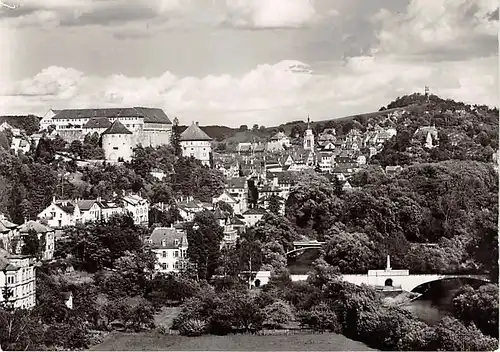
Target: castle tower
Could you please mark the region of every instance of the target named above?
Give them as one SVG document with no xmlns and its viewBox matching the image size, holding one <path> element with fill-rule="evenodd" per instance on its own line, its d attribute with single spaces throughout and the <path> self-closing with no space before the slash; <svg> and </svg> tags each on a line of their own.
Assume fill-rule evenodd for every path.
<svg viewBox="0 0 500 352">
<path fill-rule="evenodd" d="M 200 129 L 197 122 L 195 123 L 193 122 L 180 136 L 180 142 L 182 150 L 182 155 L 185 157 L 193 157 L 201 161 L 205 166 L 210 166 L 211 142 L 212 138 L 208 136 L 205 132 Z"/>
<path fill-rule="evenodd" d="M 133 135 L 117 118 L 109 128 L 104 131 L 102 135 L 102 145 L 106 160 L 111 161 L 128 161 L 132 159 L 133 151 Z"/>
<path fill-rule="evenodd" d="M 312 130 L 310 126 L 310 118 L 308 115 L 308 119 L 307 128 L 304 135 L 304 144 L 303 146 L 305 150 L 310 150 L 314 151 L 314 135 Z"/>
</svg>

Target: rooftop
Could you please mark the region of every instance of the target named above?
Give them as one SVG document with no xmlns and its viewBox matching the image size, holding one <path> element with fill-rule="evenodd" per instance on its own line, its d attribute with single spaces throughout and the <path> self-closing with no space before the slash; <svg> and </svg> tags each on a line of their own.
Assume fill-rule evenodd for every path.
<svg viewBox="0 0 500 352">
<path fill-rule="evenodd" d="M 80 109 L 75 109 L 53 110 L 56 114 L 53 118 L 56 119 L 71 119 L 103 117 L 109 118 L 130 117 L 142 117 L 146 123 L 152 123 L 171 124 L 170 120 L 163 110 L 158 108 L 131 107 L 129 108 L 114 108 Z"/>
<path fill-rule="evenodd" d="M 111 126 L 106 129 L 103 133 L 103 135 L 106 134 L 132 134 L 132 132 L 127 129 L 119 120 L 115 120 L 111 125 Z"/>
<path fill-rule="evenodd" d="M 207 135 L 198 125 L 198 124 L 193 122 L 180 136 L 180 140 L 183 141 L 210 141 L 213 139 Z"/>
</svg>

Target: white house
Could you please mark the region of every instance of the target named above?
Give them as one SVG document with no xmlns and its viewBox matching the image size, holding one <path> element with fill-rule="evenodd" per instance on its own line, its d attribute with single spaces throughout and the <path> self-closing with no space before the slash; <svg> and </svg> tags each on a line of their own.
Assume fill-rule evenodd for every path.
<svg viewBox="0 0 500 352">
<path fill-rule="evenodd" d="M 212 138 L 207 135 L 204 131 L 202 131 L 198 125 L 198 122 L 194 123 L 194 121 L 180 136 L 180 143 L 182 150 L 182 155 L 185 157 L 193 157 L 201 161 L 203 165 L 210 166 L 211 144 Z"/>
<path fill-rule="evenodd" d="M 11 295 L 8 300 L 14 308 L 28 309 L 34 307 L 36 304 L 36 288 L 35 265 L 34 261 L 32 257 L 12 254 L 0 247 L 0 303 L 5 301 L 4 293 L 7 289 Z"/>
<path fill-rule="evenodd" d="M 60 228 L 68 226 L 73 226 L 81 221 L 81 217 L 80 210 L 77 204 L 69 200 L 57 200 L 53 197 L 52 203 L 37 216 L 39 220 L 45 220 L 50 227 L 55 228 Z"/>
<path fill-rule="evenodd" d="M 145 199 L 137 195 L 129 195 L 122 198 L 123 204 L 123 208 L 131 213 L 133 217 L 135 224 L 148 225 L 149 221 L 149 202 Z"/>
<path fill-rule="evenodd" d="M 97 200 L 80 200 L 80 199 L 75 202 L 80 211 L 80 218 L 82 223 L 93 222 L 99 221 L 101 218 L 101 209 L 97 203 Z"/>
<path fill-rule="evenodd" d="M 271 138 L 267 144 L 267 148 L 265 148 L 269 151 L 281 151 L 290 147 L 291 143 L 290 138 L 280 131 L 273 136 Z"/>
<path fill-rule="evenodd" d="M 236 199 L 239 203 L 238 211 L 239 210 L 238 214 L 244 213 L 248 208 L 248 183 L 246 177 L 239 177 L 227 179 L 225 189 L 229 195 Z"/>
<path fill-rule="evenodd" d="M 98 198 L 96 203 L 99 207 L 101 212 L 100 215 L 100 219 L 104 221 L 108 221 L 112 216 L 120 215 L 123 214 L 124 210 L 122 207 L 115 203 L 101 200 L 102 199 Z"/>
<path fill-rule="evenodd" d="M 213 198 L 213 204 L 216 204 L 217 202 L 221 202 L 221 201 L 226 203 L 232 207 L 234 214 L 242 214 L 242 202 L 238 199 L 229 194 L 227 190 L 224 190 L 224 191 L 219 197 Z"/>
<path fill-rule="evenodd" d="M 253 226 L 261 220 L 267 213 L 264 209 L 256 207 L 255 208 L 251 208 L 244 212 L 243 214 L 244 220 L 248 227 L 252 227 Z"/>
<path fill-rule="evenodd" d="M 173 227 L 156 227 L 151 234 L 146 240 L 146 244 L 150 245 L 153 251 L 156 255 L 157 261 L 155 265 L 155 272 L 163 273 L 178 272 L 179 270 L 187 268 L 187 251 L 188 245 L 186 233 L 182 230 L 177 229 Z"/>
<path fill-rule="evenodd" d="M 23 243 L 23 237 L 28 235 L 30 231 L 35 231 L 37 235 L 39 240 L 43 239 L 42 243 L 45 242 L 45 249 L 43 247 L 42 260 L 52 260 L 54 255 L 55 247 L 55 233 L 53 229 L 33 220 L 30 220 L 23 224 L 18 227 L 18 232 L 20 240 L 18 244 L 18 248 L 15 249 L 19 251 L 15 253 L 20 253 Z"/>
</svg>

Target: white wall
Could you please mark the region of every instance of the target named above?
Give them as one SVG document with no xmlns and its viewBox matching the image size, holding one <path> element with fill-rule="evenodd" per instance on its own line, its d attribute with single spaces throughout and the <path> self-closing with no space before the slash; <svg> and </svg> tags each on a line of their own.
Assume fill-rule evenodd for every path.
<svg viewBox="0 0 500 352">
<path fill-rule="evenodd" d="M 181 141 L 180 144 L 181 144 L 182 152 L 184 157 L 190 157 L 192 156 L 197 159 L 201 161 L 203 164 L 208 166 L 210 162 L 211 145 L 211 141 Z"/>
<path fill-rule="evenodd" d="M 133 135 L 111 134 L 103 134 L 102 137 L 102 146 L 104 150 L 105 159 L 111 161 L 118 161 L 119 158 L 123 158 L 124 161 L 128 161 L 131 160 L 133 153 Z"/>
</svg>

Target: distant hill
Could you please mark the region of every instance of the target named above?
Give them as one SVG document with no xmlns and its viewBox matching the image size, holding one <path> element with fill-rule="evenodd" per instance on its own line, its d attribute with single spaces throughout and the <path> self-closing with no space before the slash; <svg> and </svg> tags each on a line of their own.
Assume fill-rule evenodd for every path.
<svg viewBox="0 0 500 352">
<path fill-rule="evenodd" d="M 34 115 L 10 115 L 0 116 L 0 124 L 6 122 L 13 127 L 20 129 L 25 130 L 28 135 L 30 135 L 39 131 L 39 124 L 41 117 Z"/>
</svg>

